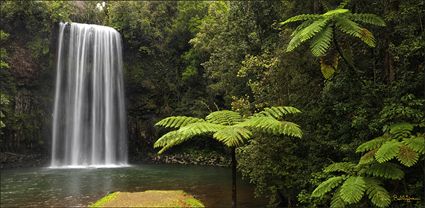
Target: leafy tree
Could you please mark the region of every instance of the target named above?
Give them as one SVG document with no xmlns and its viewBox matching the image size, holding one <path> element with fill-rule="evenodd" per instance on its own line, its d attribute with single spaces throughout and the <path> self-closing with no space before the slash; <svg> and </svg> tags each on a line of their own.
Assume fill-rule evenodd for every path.
<svg viewBox="0 0 425 208">
<path fill-rule="evenodd" d="M 281 120 L 285 115 L 290 114 L 299 113 L 300 111 L 293 107 L 272 107 L 266 108 L 262 111 L 248 118 L 244 118 L 237 112 L 226 110 L 212 112 L 204 119 L 192 117 L 180 116 L 174 116 L 163 119 L 156 124 L 158 126 L 173 128 L 177 128 L 177 130 L 171 131 L 165 134 L 155 142 L 154 147 L 161 147 L 160 154 L 166 150 L 174 146 L 200 135 L 207 135 L 220 142 L 231 149 L 232 165 L 232 206 L 236 208 L 236 158 L 235 149 L 242 146 L 247 141 L 252 138 L 254 132 L 261 132 L 274 135 L 286 135 L 301 138 L 302 132 L 297 124 L 290 122 Z"/>
</svg>

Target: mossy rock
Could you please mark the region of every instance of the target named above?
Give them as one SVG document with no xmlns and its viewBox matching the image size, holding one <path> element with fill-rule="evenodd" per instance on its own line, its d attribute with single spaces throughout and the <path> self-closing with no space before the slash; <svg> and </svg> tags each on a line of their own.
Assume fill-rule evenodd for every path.
<svg viewBox="0 0 425 208">
<path fill-rule="evenodd" d="M 115 192 L 107 195 L 89 206 L 90 207 L 205 207 L 199 200 L 195 199 L 192 195 L 188 194 L 181 190 L 148 190 L 143 192 Z"/>
</svg>

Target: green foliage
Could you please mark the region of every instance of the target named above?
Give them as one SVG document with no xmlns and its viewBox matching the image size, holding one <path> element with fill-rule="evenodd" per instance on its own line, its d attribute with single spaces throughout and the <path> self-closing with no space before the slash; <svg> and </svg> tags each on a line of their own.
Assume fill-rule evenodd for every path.
<svg viewBox="0 0 425 208">
<path fill-rule="evenodd" d="M 324 182 L 319 185 L 312 193 L 312 196 L 315 197 L 321 197 L 332 190 L 345 180 L 344 176 L 336 176 L 331 178 L 330 178 Z"/>
<path fill-rule="evenodd" d="M 387 179 L 399 180 L 403 178 L 404 177 L 404 173 L 397 165 L 390 163 L 377 163 L 370 165 L 365 171 L 365 173 L 372 176 L 379 177 Z"/>
<path fill-rule="evenodd" d="M 360 39 L 370 47 L 375 47 L 375 39 L 371 32 L 365 28 L 359 26 L 355 21 L 380 26 L 386 26 L 383 20 L 377 16 L 372 14 L 352 14 L 348 9 L 344 9 L 346 2 L 343 2 L 338 8 L 328 11 L 325 13 L 320 15 L 312 14 L 304 14 L 293 17 L 281 23 L 282 25 L 293 22 L 300 21 L 308 21 L 309 24 L 303 25 L 294 32 L 291 36 L 292 38 L 287 47 L 287 52 L 292 51 L 303 43 L 315 37 L 310 44 L 311 53 L 315 56 L 324 56 L 330 47 L 333 36 L 334 30 L 336 28 L 349 35 Z"/>
<path fill-rule="evenodd" d="M 178 128 L 186 126 L 186 125 L 198 122 L 204 121 L 204 119 L 196 118 L 192 117 L 180 116 L 174 116 L 170 117 L 163 119 L 155 124 L 155 125 L 165 127 L 174 128 Z"/>
<path fill-rule="evenodd" d="M 374 156 L 377 162 L 382 163 L 389 161 L 395 158 L 402 164 L 408 167 L 415 165 L 419 159 L 420 155 L 424 155 L 424 147 L 425 141 L 422 134 L 412 135 L 415 125 L 408 123 L 397 123 L 388 127 L 384 135 L 371 140 L 362 144 L 357 148 L 356 152 L 363 152 L 370 151 L 363 156 L 360 162 L 365 163 L 369 162 L 373 160 L 372 156 Z"/>
<path fill-rule="evenodd" d="M 363 177 L 357 176 L 350 176 L 341 186 L 340 192 L 340 196 L 343 201 L 349 204 L 351 204 L 359 202 L 363 196 L 366 189 L 366 183 Z"/>
<path fill-rule="evenodd" d="M 333 194 L 331 201 L 331 207 L 343 207 L 347 204 L 352 204 L 359 203 L 366 193 L 372 204 L 379 207 L 388 207 L 391 202 L 391 198 L 387 190 L 381 185 L 382 181 L 378 178 L 386 179 L 399 180 L 404 177 L 404 172 L 396 165 L 389 163 L 374 163 L 366 165 L 360 164 L 357 165 L 349 162 L 342 162 L 340 163 L 335 163 L 330 165 L 324 169 L 324 173 L 343 173 L 339 176 L 333 176 L 327 180 L 319 184 L 319 186 L 312 192 L 311 196 L 321 198 L 328 194 L 331 190 L 337 188 L 337 189 Z"/>
<path fill-rule="evenodd" d="M 207 135 L 221 142 L 229 147 L 239 147 L 246 143 L 247 140 L 251 139 L 252 135 L 251 129 L 260 132 L 271 132 L 275 134 L 292 136 L 297 137 L 301 137 L 302 133 L 297 124 L 285 121 L 279 121 L 270 116 L 263 115 L 260 117 L 254 117 L 243 119 L 239 113 L 227 110 L 213 112 L 206 116 L 206 120 L 182 116 L 165 118 L 156 124 L 157 126 L 172 127 L 179 129 L 166 133 L 155 142 L 154 147 L 162 147 L 159 153 L 161 153 L 174 146 L 190 139 L 196 136 Z M 272 125 L 259 125 L 258 119 L 261 119 L 267 123 Z M 284 109 L 287 107 L 276 107 L 276 109 Z M 295 112 L 293 108 L 287 108 Z"/>
<path fill-rule="evenodd" d="M 367 189 L 366 192 L 368 196 L 372 203 L 379 207 L 387 207 L 390 205 L 391 201 L 391 197 L 387 190 L 383 187 L 381 186 L 381 182 L 372 178 L 365 178 L 365 181 L 367 185 Z"/>
</svg>

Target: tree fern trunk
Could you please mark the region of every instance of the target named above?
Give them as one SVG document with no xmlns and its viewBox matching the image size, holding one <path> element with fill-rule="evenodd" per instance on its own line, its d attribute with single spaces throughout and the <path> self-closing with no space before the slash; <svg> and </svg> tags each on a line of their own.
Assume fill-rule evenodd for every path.
<svg viewBox="0 0 425 208">
<path fill-rule="evenodd" d="M 237 197 L 236 186 L 236 160 L 235 151 L 235 147 L 232 147 L 231 150 L 231 157 L 232 175 L 232 207 L 235 208 L 236 208 Z"/>
</svg>

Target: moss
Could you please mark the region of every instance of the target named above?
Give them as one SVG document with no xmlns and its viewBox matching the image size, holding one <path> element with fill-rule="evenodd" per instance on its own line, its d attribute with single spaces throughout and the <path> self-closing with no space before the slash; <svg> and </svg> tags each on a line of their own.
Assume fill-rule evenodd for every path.
<svg viewBox="0 0 425 208">
<path fill-rule="evenodd" d="M 100 199 L 94 203 L 88 206 L 91 208 L 100 207 L 101 207 L 106 203 L 114 199 L 118 196 L 119 192 L 116 192 L 109 194 Z"/>
<path fill-rule="evenodd" d="M 93 204 L 89 205 L 89 207 L 205 207 L 200 201 L 196 199 L 191 195 L 181 190 L 149 190 L 142 192 L 117 192 L 106 196 L 102 198 Z"/>
<path fill-rule="evenodd" d="M 185 204 L 186 203 L 188 207 L 205 207 L 200 201 L 194 198 L 189 198 L 185 200 Z"/>
</svg>

